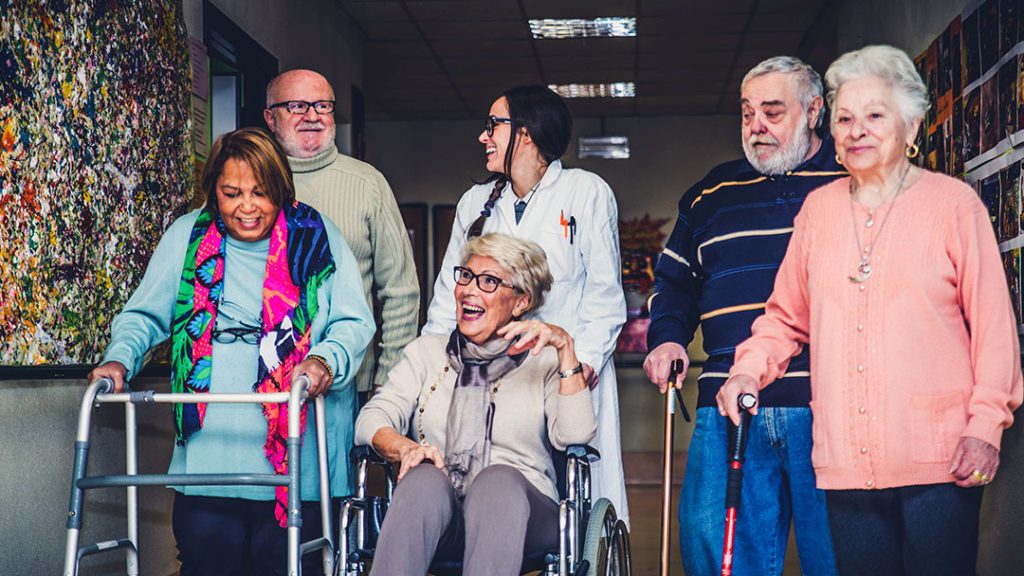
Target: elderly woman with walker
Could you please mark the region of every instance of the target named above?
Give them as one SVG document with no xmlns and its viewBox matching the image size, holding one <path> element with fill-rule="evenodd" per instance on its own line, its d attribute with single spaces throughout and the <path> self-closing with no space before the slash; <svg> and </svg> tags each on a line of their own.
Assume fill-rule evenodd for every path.
<svg viewBox="0 0 1024 576">
<path fill-rule="evenodd" d="M 245 128 L 220 136 L 211 149 L 201 182 L 208 198 L 204 207 L 178 218 L 162 236 L 139 286 L 112 325 L 112 339 L 101 364 L 88 375 L 89 381 L 110 377 L 117 393 L 141 368 L 149 348 L 170 337 L 173 393 L 239 393 L 288 391 L 299 377 L 309 378 L 311 396 L 331 393 L 325 397 L 329 459 L 337 465 L 331 480 L 331 495 L 337 499 L 350 492 L 346 452 L 352 443 L 355 394 L 352 379 L 374 331 L 372 316 L 365 303 L 358 266 L 337 227 L 308 206 L 297 202 L 286 156 L 275 140 L 262 129 Z M 268 486 L 176 486 L 172 522 L 183 576 L 244 574 L 281 575 L 286 573 L 287 488 Z M 287 412 L 277 404 L 229 404 L 209 402 L 175 405 L 175 442 L 170 465 L 170 474 L 287 473 Z M 316 435 L 307 433 L 301 455 L 302 496 L 316 498 Z M 316 502 L 303 503 L 304 527 L 318 528 Z M 305 573 L 312 574 L 319 562 L 310 556 Z M 303 408 L 301 424 L 311 427 Z"/>
<path fill-rule="evenodd" d="M 736 349 L 736 362 L 717 399 L 720 412 L 739 423 L 738 395 L 757 392 L 778 377 L 803 345 L 810 344 L 813 423 L 813 462 L 819 487 L 825 490 L 838 569 L 841 574 L 974 575 L 983 487 L 998 475 L 1000 439 L 1023 395 L 1017 333 L 999 253 L 987 210 L 970 186 L 952 178 L 918 168 L 910 162 L 919 149 L 913 140 L 929 103 L 926 89 L 907 54 L 890 46 L 871 46 L 842 55 L 825 74 L 838 158 L 851 174 L 812 192 L 802 208 L 764 316 L 754 322 L 752 336 Z"/>
</svg>

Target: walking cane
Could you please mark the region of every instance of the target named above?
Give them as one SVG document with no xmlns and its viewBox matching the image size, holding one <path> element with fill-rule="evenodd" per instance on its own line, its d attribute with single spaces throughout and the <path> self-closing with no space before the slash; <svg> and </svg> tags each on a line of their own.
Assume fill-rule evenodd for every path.
<svg viewBox="0 0 1024 576">
<path fill-rule="evenodd" d="M 728 426 L 728 457 L 729 465 L 725 503 L 727 512 L 721 576 L 731 576 L 732 572 L 735 526 L 738 510 L 741 500 L 742 478 L 742 466 L 748 435 L 749 424 L 751 415 L 749 411 L 756 403 L 756 399 L 752 394 L 744 393 L 739 396 L 737 400 L 740 411 L 740 425 L 734 425 L 729 419 Z"/>
<path fill-rule="evenodd" d="M 681 392 L 676 387 L 676 383 L 680 375 L 685 378 L 684 363 L 680 358 L 672 363 L 666 392 L 665 428 L 663 463 L 663 497 L 661 521 L 661 541 L 660 572 L 661 576 L 669 576 L 670 568 L 669 560 L 670 548 L 670 507 L 672 487 L 672 474 L 674 450 L 674 416 L 676 409 L 676 397 L 686 422 L 690 422 L 690 417 L 683 402 Z"/>
</svg>

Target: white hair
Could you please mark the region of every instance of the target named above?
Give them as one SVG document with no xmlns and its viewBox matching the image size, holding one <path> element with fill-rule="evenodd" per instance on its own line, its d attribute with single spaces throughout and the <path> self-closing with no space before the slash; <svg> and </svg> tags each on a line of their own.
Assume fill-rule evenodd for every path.
<svg viewBox="0 0 1024 576">
<path fill-rule="evenodd" d="M 550 289 L 553 282 L 553 278 L 548 267 L 546 253 L 539 245 L 531 241 L 500 233 L 490 233 L 470 239 L 464 246 L 461 255 L 461 265 L 465 265 L 473 256 L 489 257 L 496 261 L 509 275 L 508 281 L 518 290 L 530 296 L 530 305 L 520 316 L 525 316 L 542 306 L 545 300 L 545 295 Z"/>
<path fill-rule="evenodd" d="M 867 77 L 876 77 L 889 84 L 903 120 L 908 126 L 923 119 L 929 107 L 929 99 L 926 86 L 919 75 L 912 61 L 905 52 L 895 47 L 884 45 L 873 45 L 849 52 L 839 57 L 828 69 L 825 75 L 825 80 L 828 87 L 827 99 L 830 108 L 834 107 L 835 98 L 839 88 L 847 81 Z"/>
<path fill-rule="evenodd" d="M 793 82 L 794 90 L 805 112 L 808 112 L 814 99 L 823 95 L 823 89 L 821 77 L 812 67 L 797 58 L 789 56 L 777 56 L 764 60 L 747 72 L 741 83 L 741 92 L 747 83 L 757 77 L 772 73 L 778 73 L 789 74 Z M 820 113 L 815 127 L 821 126 L 822 118 Z"/>
</svg>

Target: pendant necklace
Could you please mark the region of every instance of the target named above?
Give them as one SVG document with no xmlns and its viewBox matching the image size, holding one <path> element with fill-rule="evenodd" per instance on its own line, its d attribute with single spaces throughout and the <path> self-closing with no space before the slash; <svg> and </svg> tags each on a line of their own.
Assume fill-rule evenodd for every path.
<svg viewBox="0 0 1024 576">
<path fill-rule="evenodd" d="M 863 248 L 857 226 L 854 196 L 856 192 L 856 184 L 851 176 L 850 185 L 850 203 L 854 234 L 860 259 L 857 269 L 857 274 L 848 276 L 848 280 L 853 283 L 863 283 L 871 277 L 872 267 L 870 263 L 870 255 L 872 247 Z M 875 240 L 876 245 L 889 218 L 894 209 L 895 200 L 901 192 L 910 167 L 909 162 L 902 174 L 898 183 L 894 190 L 887 195 L 880 205 L 887 203 L 891 197 L 893 204 L 886 213 L 879 225 Z M 877 207 L 868 210 L 868 218 L 864 225 L 870 229 L 874 224 L 874 212 Z"/>
</svg>

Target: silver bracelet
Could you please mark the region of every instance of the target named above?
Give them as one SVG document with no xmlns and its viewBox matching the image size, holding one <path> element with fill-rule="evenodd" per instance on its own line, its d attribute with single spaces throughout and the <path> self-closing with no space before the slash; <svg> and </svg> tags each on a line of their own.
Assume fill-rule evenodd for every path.
<svg viewBox="0 0 1024 576">
<path fill-rule="evenodd" d="M 577 366 L 567 371 L 557 371 L 559 378 L 564 379 L 583 372 L 583 367 L 581 362 L 578 362 Z"/>
</svg>

